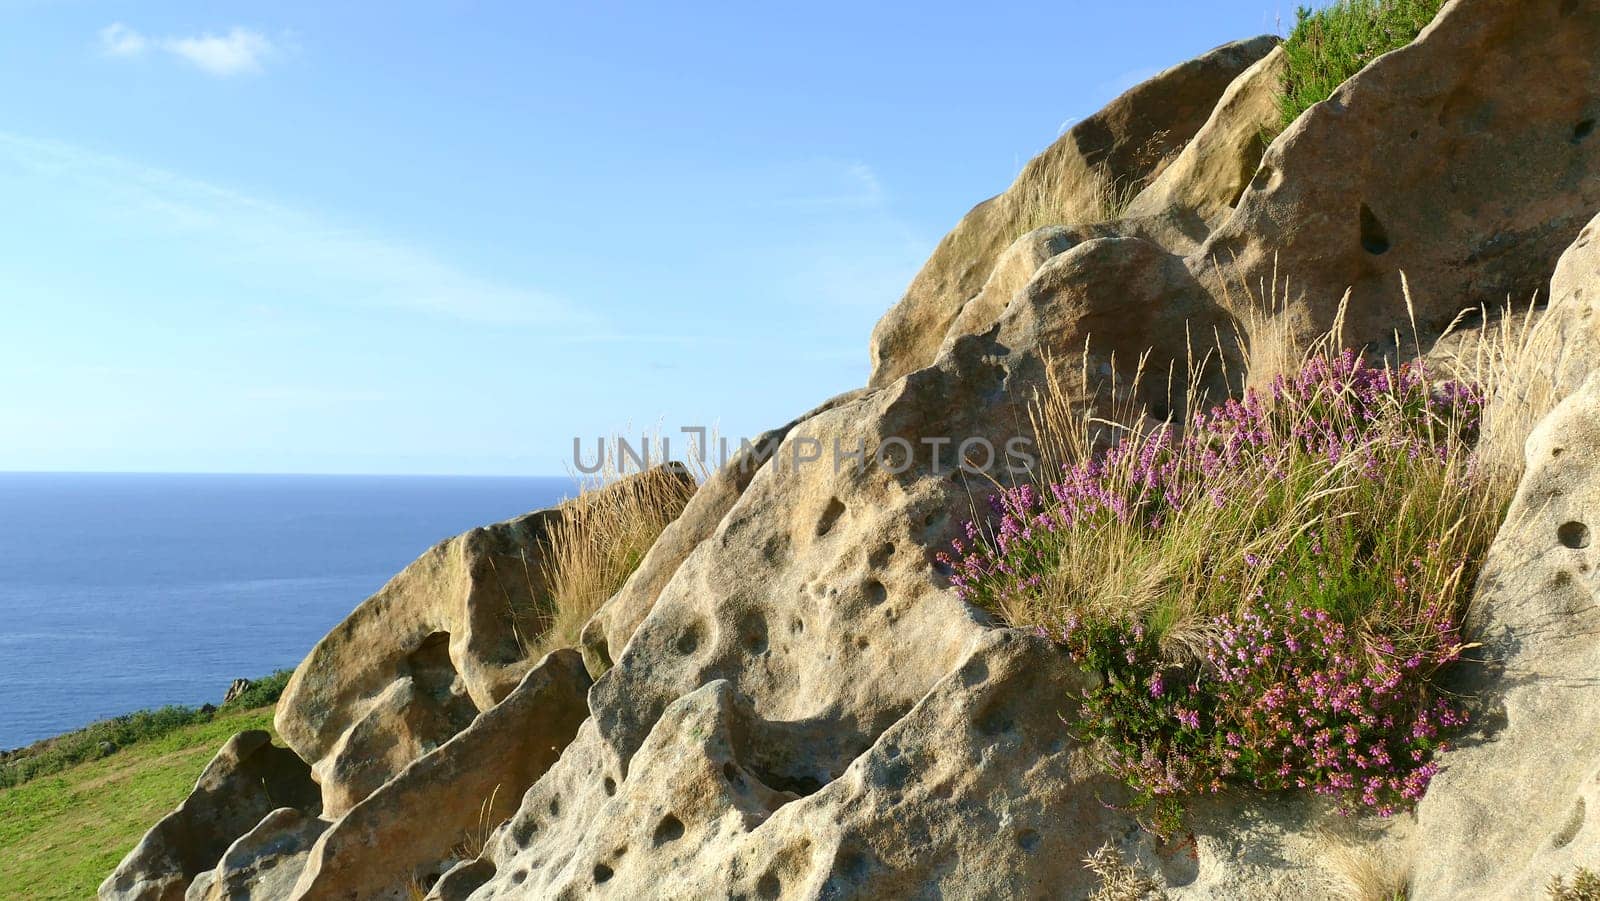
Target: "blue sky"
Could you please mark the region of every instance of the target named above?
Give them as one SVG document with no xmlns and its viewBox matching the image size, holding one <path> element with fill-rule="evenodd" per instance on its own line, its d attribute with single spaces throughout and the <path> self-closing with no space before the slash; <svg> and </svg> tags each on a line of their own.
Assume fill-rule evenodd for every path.
<svg viewBox="0 0 1600 901">
<path fill-rule="evenodd" d="M 560 474 L 570 465 L 572 437 L 705 424 L 732 436 L 754 434 L 866 380 L 868 333 L 943 233 L 973 204 L 1001 190 L 1061 129 L 1145 76 L 1227 40 L 1275 30 L 1294 6 L 1270 0 L 1034 4 L 778 4 L 131 2 L 0 2 L 0 470 Z"/>
</svg>

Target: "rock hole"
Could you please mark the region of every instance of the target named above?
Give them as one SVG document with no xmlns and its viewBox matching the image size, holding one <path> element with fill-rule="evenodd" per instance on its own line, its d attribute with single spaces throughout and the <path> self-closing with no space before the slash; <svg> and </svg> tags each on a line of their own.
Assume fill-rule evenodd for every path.
<svg viewBox="0 0 1600 901">
<path fill-rule="evenodd" d="M 886 542 L 880 546 L 869 555 L 868 560 L 869 566 L 875 569 L 883 567 L 888 561 L 895 551 L 896 547 L 893 542 Z"/>
<path fill-rule="evenodd" d="M 602 884 L 611 879 L 614 874 L 613 869 L 604 864 L 596 864 L 593 870 L 593 876 L 596 884 Z"/>
<path fill-rule="evenodd" d="M 864 587 L 864 593 L 867 600 L 871 605 L 875 606 L 880 604 L 887 599 L 887 591 L 884 585 L 876 579 L 872 579 L 867 581 Z"/>
<path fill-rule="evenodd" d="M 687 656 L 693 654 L 698 647 L 700 640 L 699 627 L 693 623 L 683 629 L 674 643 L 674 648 L 680 655 Z"/>
<path fill-rule="evenodd" d="M 1552 838 L 1552 848 L 1559 849 L 1571 843 L 1582 828 L 1586 815 L 1586 805 L 1584 799 L 1580 797 L 1576 801 L 1568 818 L 1561 828 Z"/>
<path fill-rule="evenodd" d="M 679 818 L 672 814 L 667 814 L 658 824 L 653 835 L 653 844 L 657 847 L 679 839 L 685 834 L 685 826 Z"/>
<path fill-rule="evenodd" d="M 800 617 L 796 616 L 791 618 L 790 625 L 790 633 L 796 635 L 802 634 L 805 630 L 805 626 L 804 622 Z"/>
<path fill-rule="evenodd" d="M 527 879 L 529 872 L 527 869 L 518 869 L 512 873 L 510 878 L 513 885 L 519 885 Z"/>
<path fill-rule="evenodd" d="M 1411 140 L 1418 140 L 1420 133 L 1420 131 L 1416 129 L 1412 129 L 1409 136 Z"/>
<path fill-rule="evenodd" d="M 1572 144 L 1580 144 L 1592 135 L 1595 129 L 1596 123 L 1596 119 L 1590 118 L 1578 122 L 1574 127 L 1571 140 Z"/>
<path fill-rule="evenodd" d="M 1570 521 L 1558 527 L 1557 534 L 1558 539 L 1562 545 L 1570 549 L 1583 549 L 1588 547 L 1591 541 L 1590 530 L 1585 524 L 1577 521 Z"/>
<path fill-rule="evenodd" d="M 779 879 L 774 873 L 768 872 L 759 879 L 756 888 L 757 895 L 764 899 L 775 899 L 779 897 L 781 892 L 781 883 Z"/>
<path fill-rule="evenodd" d="M 615 780 L 609 776 L 604 779 L 604 791 L 607 796 L 614 796 L 617 788 L 617 784 Z"/>
<path fill-rule="evenodd" d="M 531 842 L 532 838 L 540 829 L 540 825 L 537 820 L 530 818 L 522 820 L 514 825 L 512 829 L 512 836 L 517 846 L 525 846 Z"/>
<path fill-rule="evenodd" d="M 1016 835 L 1016 841 L 1019 847 L 1025 851 L 1032 852 L 1039 846 L 1041 838 L 1038 831 L 1031 829 L 1022 829 Z"/>
<path fill-rule="evenodd" d="M 559 816 L 560 810 L 559 798 L 552 798 L 548 805 L 548 811 L 551 817 L 555 817 Z"/>
<path fill-rule="evenodd" d="M 1363 203 L 1360 208 L 1360 237 L 1361 245 L 1366 252 L 1373 255 L 1381 255 L 1387 252 L 1391 247 L 1390 241 L 1382 225 L 1368 205 Z"/>
<path fill-rule="evenodd" d="M 737 785 L 742 781 L 737 767 L 732 762 L 728 762 L 723 765 L 722 770 L 725 779 L 731 783 Z"/>
<path fill-rule="evenodd" d="M 747 651 L 753 655 L 761 655 L 767 651 L 769 644 L 767 623 L 760 611 L 748 611 L 741 619 L 739 627 L 740 640 Z"/>
<path fill-rule="evenodd" d="M 832 498 L 829 502 L 819 519 L 816 526 L 816 534 L 819 538 L 825 536 L 834 526 L 845 511 L 843 503 L 836 498 Z"/>
</svg>

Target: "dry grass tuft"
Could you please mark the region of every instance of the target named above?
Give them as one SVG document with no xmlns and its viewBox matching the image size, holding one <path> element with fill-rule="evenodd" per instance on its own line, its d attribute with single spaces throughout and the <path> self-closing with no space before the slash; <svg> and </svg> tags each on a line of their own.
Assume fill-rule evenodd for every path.
<svg viewBox="0 0 1600 901">
<path fill-rule="evenodd" d="M 1367 845 L 1356 844 L 1330 833 L 1323 836 L 1326 844 L 1322 857 L 1331 878 L 1333 892 L 1342 901 L 1405 901 L 1409 894 L 1409 874 L 1382 851 Z"/>
<path fill-rule="evenodd" d="M 1138 866 L 1125 861 L 1108 841 L 1084 861 L 1084 865 L 1100 879 L 1101 886 L 1089 897 L 1089 901 L 1165 901 L 1168 897 L 1159 882 Z"/>
<path fill-rule="evenodd" d="M 631 575 L 662 531 L 680 514 L 697 486 L 685 467 L 677 463 L 624 477 L 610 461 L 599 475 L 584 484 L 578 497 L 564 505 L 563 514 L 549 529 L 537 580 L 540 600 L 532 610 L 519 611 L 519 635 L 530 636 L 531 656 L 539 657 L 554 650 L 577 645 L 582 627 Z"/>
</svg>

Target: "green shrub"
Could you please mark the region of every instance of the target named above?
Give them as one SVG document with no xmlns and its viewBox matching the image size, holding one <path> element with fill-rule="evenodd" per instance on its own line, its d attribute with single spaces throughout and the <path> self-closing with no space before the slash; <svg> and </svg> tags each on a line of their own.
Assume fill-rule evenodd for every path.
<svg viewBox="0 0 1600 901">
<path fill-rule="evenodd" d="M 11 788 L 38 777 L 60 772 L 77 764 L 106 757 L 132 745 L 158 738 L 188 726 L 210 722 L 220 712 L 233 712 L 260 708 L 276 703 L 293 671 L 285 669 L 254 681 L 239 697 L 219 708 L 208 705 L 199 708 L 177 705 L 141 710 L 104 720 L 23 749 L 0 764 L 0 789 Z"/>
<path fill-rule="evenodd" d="M 1284 45 L 1288 66 L 1281 102 L 1283 127 L 1293 123 L 1307 108 L 1330 97 L 1336 88 L 1378 56 L 1411 43 L 1438 12 L 1445 0 L 1342 0 L 1320 11 L 1304 7 L 1298 9 L 1296 26 Z"/>
</svg>

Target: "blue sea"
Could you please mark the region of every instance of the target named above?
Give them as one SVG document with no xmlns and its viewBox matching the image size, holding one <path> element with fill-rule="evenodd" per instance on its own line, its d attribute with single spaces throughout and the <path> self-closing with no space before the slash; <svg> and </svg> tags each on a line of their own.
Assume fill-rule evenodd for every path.
<svg viewBox="0 0 1600 901">
<path fill-rule="evenodd" d="M 452 535 L 550 505 L 574 490 L 568 478 L 517 478 L 224 475 L 0 474 L 0 748 L 14 748 L 116 714 L 167 704 L 219 703 L 231 680 L 295 666 L 332 626 L 429 546 Z"/>
</svg>

